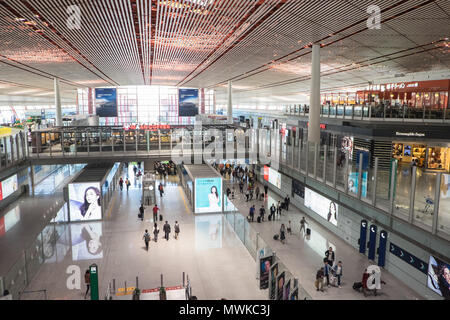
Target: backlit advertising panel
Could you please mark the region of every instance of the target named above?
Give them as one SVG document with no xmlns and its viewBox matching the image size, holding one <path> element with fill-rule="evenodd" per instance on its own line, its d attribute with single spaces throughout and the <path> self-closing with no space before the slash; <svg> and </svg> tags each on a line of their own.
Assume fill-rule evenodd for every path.
<svg viewBox="0 0 450 320">
<path fill-rule="evenodd" d="M 270 269 L 272 264 L 273 256 L 268 256 L 270 257 L 264 257 L 259 259 L 260 265 L 260 289 L 267 289 L 269 286 L 269 281 Z"/>
<path fill-rule="evenodd" d="M 222 212 L 222 178 L 218 177 L 210 178 L 199 178 L 195 179 L 195 213 L 205 213 Z"/>
<path fill-rule="evenodd" d="M 117 109 L 117 92 L 116 88 L 95 88 L 95 98 L 96 114 L 100 117 L 117 117 L 118 114 Z"/>
<path fill-rule="evenodd" d="M 279 189 L 281 189 L 281 174 L 275 170 L 269 167 L 269 182 L 275 186 Z"/>
<path fill-rule="evenodd" d="M 305 198 L 304 202 L 305 206 L 318 214 L 325 219 L 330 222 L 337 227 L 338 211 L 338 205 L 334 202 L 327 198 L 313 191 L 308 188 L 305 188 Z"/>
<path fill-rule="evenodd" d="M 0 200 L 4 199 L 13 193 L 18 190 L 18 183 L 17 174 L 14 175 L 0 182 Z"/>
<path fill-rule="evenodd" d="M 198 115 L 199 95 L 198 89 L 179 89 L 179 116 L 182 117 L 190 117 Z"/>
<path fill-rule="evenodd" d="M 430 256 L 428 267 L 428 279 L 427 281 L 428 287 L 436 293 L 443 297 L 447 300 L 450 299 L 450 265 L 447 263 L 433 256 Z"/>
<path fill-rule="evenodd" d="M 68 185 L 69 195 L 69 207 L 70 221 L 84 221 L 101 220 L 102 218 L 101 197 L 100 182 L 87 182 L 85 183 L 73 183 Z"/>
</svg>

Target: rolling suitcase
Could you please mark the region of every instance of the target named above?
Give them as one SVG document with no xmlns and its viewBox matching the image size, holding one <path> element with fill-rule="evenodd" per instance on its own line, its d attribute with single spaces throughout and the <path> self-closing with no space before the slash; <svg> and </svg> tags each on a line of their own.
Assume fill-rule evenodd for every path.
<svg viewBox="0 0 450 320">
<path fill-rule="evenodd" d="M 306 234 L 309 235 L 311 235 L 311 229 L 307 228 L 306 230 Z"/>
<path fill-rule="evenodd" d="M 278 240 L 279 239 L 279 235 L 277 234 L 276 233 L 273 237 L 274 240 Z"/>
<path fill-rule="evenodd" d="M 161 213 L 159 216 L 159 220 L 162 221 L 163 221 L 163 217 Z"/>
<path fill-rule="evenodd" d="M 261 218 L 259 215 L 257 218 L 257 223 L 261 223 Z"/>
<path fill-rule="evenodd" d="M 270 213 L 268 216 L 268 220 L 271 221 L 272 220 L 272 216 Z"/>
<path fill-rule="evenodd" d="M 140 213 L 138 213 L 138 218 L 141 219 L 142 219 L 142 214 Z"/>
</svg>

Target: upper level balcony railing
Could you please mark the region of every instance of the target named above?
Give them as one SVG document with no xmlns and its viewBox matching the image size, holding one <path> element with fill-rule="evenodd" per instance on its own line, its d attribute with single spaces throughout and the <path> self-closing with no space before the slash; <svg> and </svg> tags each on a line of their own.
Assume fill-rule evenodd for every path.
<svg viewBox="0 0 450 320">
<path fill-rule="evenodd" d="M 413 108 L 406 105 L 391 105 L 387 104 L 369 105 L 332 105 L 329 104 L 321 106 L 321 117 L 328 118 L 339 118 L 370 121 L 396 121 L 419 122 L 450 122 L 450 109 L 427 108 L 424 106 L 421 108 Z M 305 105 L 294 106 L 286 107 L 285 112 L 286 115 L 309 116 L 309 106 Z"/>
</svg>

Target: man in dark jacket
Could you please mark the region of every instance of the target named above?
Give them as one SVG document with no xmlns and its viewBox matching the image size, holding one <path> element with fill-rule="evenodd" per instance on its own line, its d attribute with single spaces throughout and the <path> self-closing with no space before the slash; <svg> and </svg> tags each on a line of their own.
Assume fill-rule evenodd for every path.
<svg viewBox="0 0 450 320">
<path fill-rule="evenodd" d="M 166 240 L 168 241 L 169 239 L 169 235 L 171 231 L 170 224 L 169 226 L 168 221 L 166 221 L 163 227 L 163 232 L 164 230 Z"/>
<path fill-rule="evenodd" d="M 142 203 L 139 209 L 139 211 L 141 218 L 142 222 L 144 219 L 144 207 Z"/>
<path fill-rule="evenodd" d="M 323 284 L 324 272 L 324 268 L 322 268 L 318 270 L 316 274 L 316 279 L 315 284 L 317 292 L 318 290 L 323 291 Z"/>
<path fill-rule="evenodd" d="M 335 259 L 335 254 L 332 248 L 333 247 L 329 247 L 329 248 L 325 253 L 326 260 L 328 261 L 328 265 L 331 267 L 333 267 Z"/>
</svg>

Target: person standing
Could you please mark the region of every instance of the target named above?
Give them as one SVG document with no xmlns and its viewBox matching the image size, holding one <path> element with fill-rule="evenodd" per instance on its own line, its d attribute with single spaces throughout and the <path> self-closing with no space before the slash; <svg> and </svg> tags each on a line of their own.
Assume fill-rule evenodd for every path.
<svg viewBox="0 0 450 320">
<path fill-rule="evenodd" d="M 271 219 L 275 220 L 275 215 L 276 209 L 274 204 L 272 202 L 272 206 L 270 207 L 270 211 Z"/>
<path fill-rule="evenodd" d="M 135 174 L 135 177 L 137 173 L 137 169 L 136 165 L 133 165 L 134 176 Z"/>
<path fill-rule="evenodd" d="M 251 222 L 255 222 L 254 221 L 255 205 L 254 205 L 250 208 L 249 213 L 249 214 Z"/>
<path fill-rule="evenodd" d="M 268 193 L 268 186 L 266 185 L 264 185 L 264 191 L 266 197 Z"/>
<path fill-rule="evenodd" d="M 338 282 L 338 287 L 341 288 L 341 278 L 343 274 L 343 270 L 342 263 L 343 262 L 339 261 L 338 262 L 333 268 L 334 273 L 337 278 Z"/>
<path fill-rule="evenodd" d="M 281 201 L 278 201 L 277 206 L 277 214 L 280 219 L 281 217 L 281 209 L 282 211 L 281 205 Z"/>
<path fill-rule="evenodd" d="M 119 185 L 121 192 L 123 190 L 123 186 L 124 182 L 122 176 L 119 181 Z"/>
<path fill-rule="evenodd" d="M 305 231 L 306 233 L 305 228 L 306 221 L 305 217 L 302 217 L 301 221 L 300 219 L 300 235 L 303 229 L 304 233 Z"/>
<path fill-rule="evenodd" d="M 169 235 L 171 231 L 170 224 L 169 226 L 168 221 L 165 221 L 165 223 L 163 227 L 163 230 L 165 234 L 165 238 L 168 242 L 169 238 Z"/>
<path fill-rule="evenodd" d="M 290 197 L 288 196 L 286 196 L 285 201 L 286 208 L 287 212 L 289 209 L 290 201 Z"/>
<path fill-rule="evenodd" d="M 256 186 L 255 191 L 255 195 L 257 201 L 259 198 L 260 191 L 259 186 Z"/>
<path fill-rule="evenodd" d="M 175 233 L 175 239 L 178 239 L 178 235 L 180 232 L 180 228 L 178 222 L 179 221 L 175 221 L 174 229 Z"/>
<path fill-rule="evenodd" d="M 87 288 L 85 294 L 84 298 L 86 299 L 86 297 L 90 289 L 90 272 L 88 268 L 85 273 L 85 283 Z"/>
<path fill-rule="evenodd" d="M 246 202 L 250 201 L 249 200 L 249 194 L 250 196 L 249 191 L 248 188 L 245 194 L 246 198 Z"/>
<path fill-rule="evenodd" d="M 319 291 L 319 290 L 323 292 L 323 284 L 324 272 L 324 268 L 322 268 L 318 270 L 316 274 L 316 278 L 315 282 L 316 290 Z"/>
<path fill-rule="evenodd" d="M 330 267 L 331 268 L 334 264 L 335 258 L 335 254 L 332 248 L 333 247 L 329 247 L 329 248 L 325 253 L 326 260 L 327 260 Z"/>
<path fill-rule="evenodd" d="M 157 205 L 156 203 L 155 205 L 152 210 L 153 210 L 153 219 L 155 223 L 157 220 L 157 216 L 158 210 L 160 210 Z"/>
<path fill-rule="evenodd" d="M 285 244 L 285 237 L 286 229 L 284 224 L 281 224 L 280 231 L 280 239 L 281 243 Z"/>
<path fill-rule="evenodd" d="M 290 235 L 292 235 L 291 223 L 290 219 L 288 222 L 287 233 Z"/>
<path fill-rule="evenodd" d="M 128 193 L 129 187 L 131 184 L 128 178 L 126 178 L 125 182 L 127 190 Z"/>
<path fill-rule="evenodd" d="M 142 222 L 144 219 L 144 207 L 142 203 L 139 209 L 141 220 Z"/>
<path fill-rule="evenodd" d="M 145 234 L 144 232 L 143 238 L 145 242 L 146 249 L 148 252 L 149 244 L 149 243 L 151 239 L 147 229 L 145 229 Z"/>
<path fill-rule="evenodd" d="M 160 182 L 159 187 L 159 188 L 160 195 L 161 199 L 164 193 L 164 189 L 162 184 Z"/>
<path fill-rule="evenodd" d="M 260 215 L 261 221 L 264 221 L 265 209 L 263 204 L 260 209 Z"/>
<path fill-rule="evenodd" d="M 157 242 L 158 235 L 159 233 L 159 229 L 156 222 L 155 221 L 153 230 L 154 238 L 155 242 Z"/>
<path fill-rule="evenodd" d="M 243 185 L 242 179 L 239 183 L 239 185 L 240 193 L 243 194 L 243 189 L 244 183 Z"/>
</svg>

